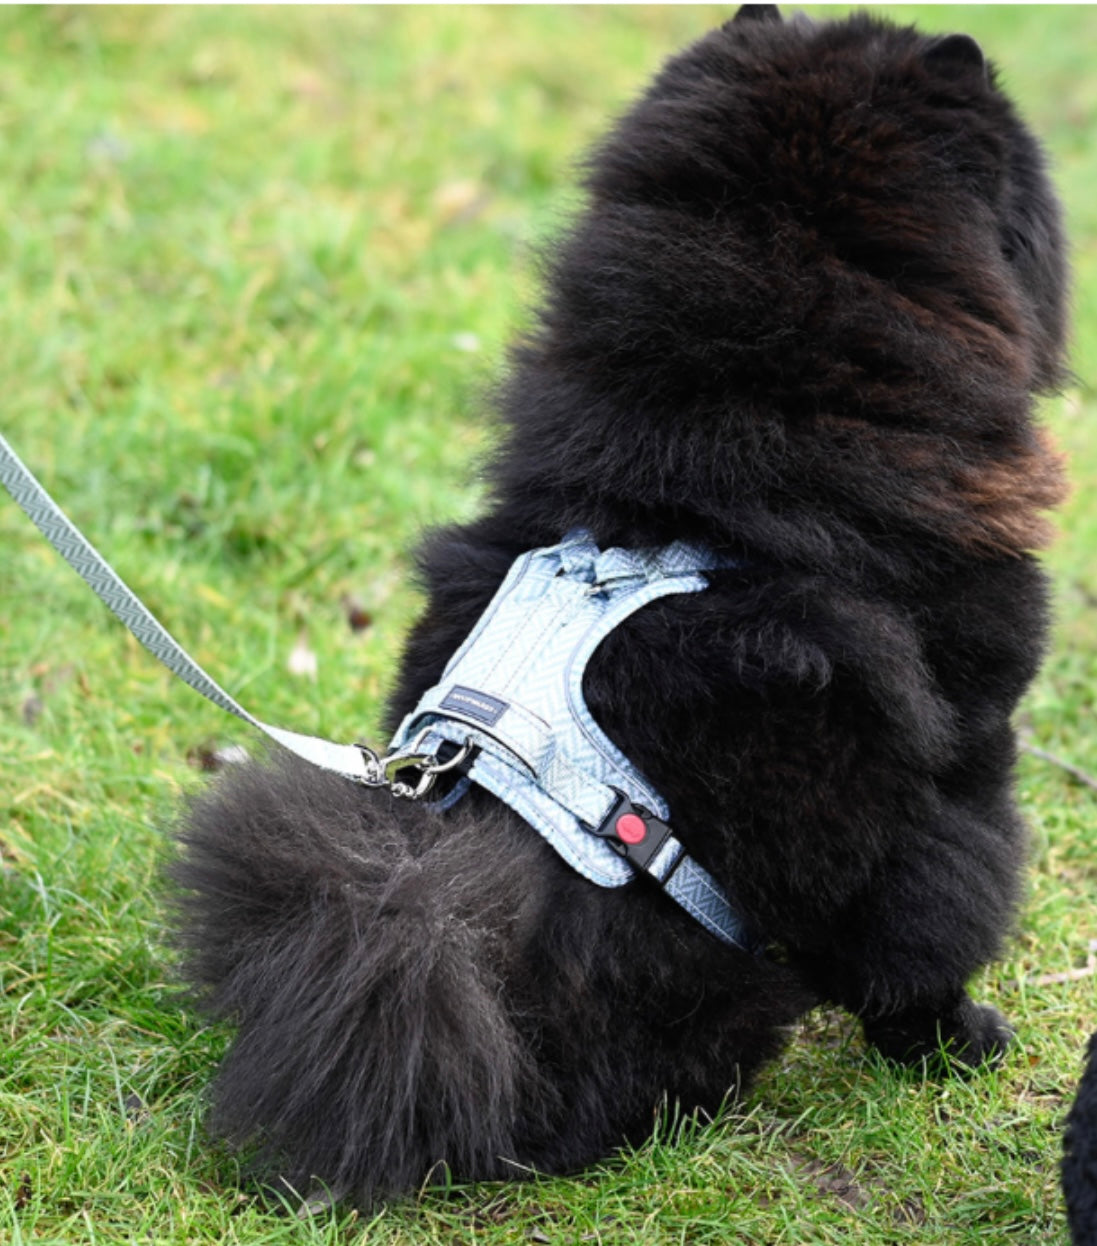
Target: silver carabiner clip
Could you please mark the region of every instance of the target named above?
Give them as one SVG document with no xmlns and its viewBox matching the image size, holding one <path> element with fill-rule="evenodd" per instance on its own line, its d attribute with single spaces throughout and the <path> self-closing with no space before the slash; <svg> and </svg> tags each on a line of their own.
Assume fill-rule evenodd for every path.
<svg viewBox="0 0 1097 1246">
<path fill-rule="evenodd" d="M 434 759 L 430 754 L 410 753 L 397 753 L 384 757 L 381 762 L 386 783 L 392 785 L 398 782 L 397 775 L 405 769 L 418 769 L 425 775 L 431 775 L 431 764 Z"/>
<path fill-rule="evenodd" d="M 473 744 L 467 739 L 452 757 L 443 762 L 438 761 L 437 755 L 420 751 L 424 740 L 432 731 L 429 726 L 422 729 L 408 748 L 389 755 L 378 761 L 385 780 L 393 795 L 401 798 L 417 800 L 429 793 L 438 777 L 460 765 L 472 751 Z M 418 780 L 413 786 L 397 777 L 406 769 L 419 770 Z"/>
</svg>

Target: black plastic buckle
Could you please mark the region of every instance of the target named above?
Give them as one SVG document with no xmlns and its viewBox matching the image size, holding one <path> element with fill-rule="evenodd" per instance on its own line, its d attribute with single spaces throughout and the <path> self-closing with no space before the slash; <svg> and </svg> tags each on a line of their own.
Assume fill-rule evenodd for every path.
<svg viewBox="0 0 1097 1246">
<path fill-rule="evenodd" d="M 637 868 L 645 872 L 671 835 L 671 831 L 668 826 L 644 808 L 635 806 L 625 794 L 613 789 L 619 798 L 604 820 L 592 833 L 604 839 L 612 849 Z"/>
</svg>

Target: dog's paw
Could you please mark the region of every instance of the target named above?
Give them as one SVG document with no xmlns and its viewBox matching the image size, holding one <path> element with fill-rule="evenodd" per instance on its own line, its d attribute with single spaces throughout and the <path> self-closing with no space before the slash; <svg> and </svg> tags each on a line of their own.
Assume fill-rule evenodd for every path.
<svg viewBox="0 0 1097 1246">
<path fill-rule="evenodd" d="M 952 1060 L 969 1069 L 1000 1064 L 1015 1035 L 1014 1030 L 1002 1013 L 992 1006 L 965 1000 L 966 1008 L 962 1024 L 944 1043 L 946 1053 Z"/>
<path fill-rule="evenodd" d="M 1003 1015 L 990 1005 L 978 1005 L 965 996 L 955 1008 L 943 1012 L 922 1008 L 916 1008 L 864 1021 L 865 1038 L 886 1058 L 902 1064 L 969 1071 L 979 1067 L 1000 1063 L 1014 1033 Z"/>
</svg>

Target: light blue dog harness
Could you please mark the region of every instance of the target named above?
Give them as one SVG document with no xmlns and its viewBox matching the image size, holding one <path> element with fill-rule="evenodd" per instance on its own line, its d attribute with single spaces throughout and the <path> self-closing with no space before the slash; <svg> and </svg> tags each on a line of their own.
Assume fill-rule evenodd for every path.
<svg viewBox="0 0 1097 1246">
<path fill-rule="evenodd" d="M 751 937 L 711 875 L 689 856 L 667 826 L 669 811 L 664 800 L 594 722 L 582 694 L 583 674 L 596 647 L 616 626 L 646 604 L 667 594 L 697 592 L 708 587 L 703 572 L 726 564 L 701 547 L 679 542 L 654 551 L 599 550 L 589 533 L 579 529 L 557 545 L 528 552 L 515 563 L 471 633 L 449 661 L 438 684 L 428 690 L 398 728 L 384 761 L 394 792 L 421 797 L 438 774 L 464 765 L 467 774 L 441 803 L 452 804 L 475 782 L 514 809 L 580 874 L 602 887 L 619 887 L 645 872 L 709 931 L 728 943 L 753 951 Z M 400 777 L 418 773 L 414 788 Z"/>
</svg>

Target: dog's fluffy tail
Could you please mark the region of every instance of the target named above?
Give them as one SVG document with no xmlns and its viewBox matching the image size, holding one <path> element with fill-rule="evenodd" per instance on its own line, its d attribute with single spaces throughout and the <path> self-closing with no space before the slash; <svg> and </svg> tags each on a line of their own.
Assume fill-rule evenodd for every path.
<svg viewBox="0 0 1097 1246">
<path fill-rule="evenodd" d="M 1067 1126 L 1062 1174 L 1072 1239 L 1076 1246 L 1097 1246 L 1097 1033 L 1090 1040 L 1087 1065 Z"/>
<path fill-rule="evenodd" d="M 282 762 L 277 768 L 245 767 L 190 804 L 180 832 L 183 853 L 171 872 L 180 889 L 180 940 L 186 972 L 210 1014 L 235 1024 L 237 1036 L 213 1088 L 212 1129 L 236 1146 L 253 1149 L 303 1195 L 320 1181 L 336 1194 L 366 1201 L 415 1189 L 444 1158 L 463 1178 L 501 1176 L 507 1171 L 519 1090 L 527 1100 L 535 1079 L 502 1003 L 499 982 L 502 930 L 521 922 L 521 881 L 483 868 L 483 825 L 475 852 L 463 843 L 462 818 L 441 819 L 307 766 Z"/>
</svg>

